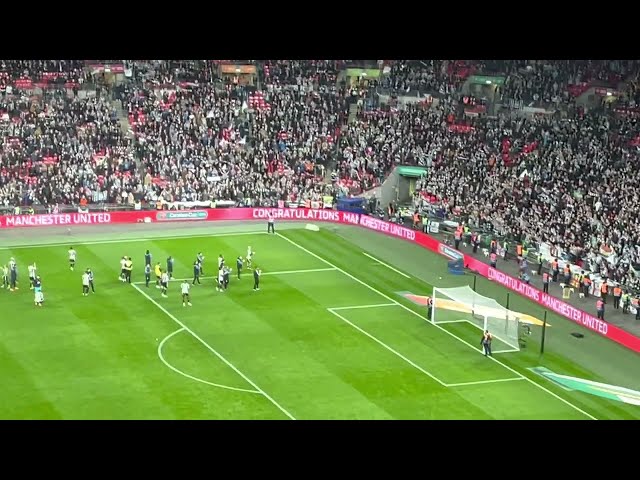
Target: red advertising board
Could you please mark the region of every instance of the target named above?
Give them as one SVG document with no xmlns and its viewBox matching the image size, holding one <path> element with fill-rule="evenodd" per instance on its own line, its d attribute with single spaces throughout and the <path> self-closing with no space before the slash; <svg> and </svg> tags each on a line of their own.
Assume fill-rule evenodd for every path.
<svg viewBox="0 0 640 480">
<path fill-rule="evenodd" d="M 476 259 L 461 253 L 425 234 L 408 228 L 371 217 L 354 213 L 331 210 L 317 210 L 301 208 L 231 208 L 227 209 L 211 209 L 168 211 L 129 211 L 35 215 L 0 216 L 0 228 L 125 224 L 129 223 L 240 220 L 265 220 L 270 214 L 276 219 L 288 221 L 321 221 L 356 225 L 415 243 L 430 250 L 450 258 L 463 257 L 465 266 L 492 281 L 498 283 L 556 313 L 622 345 L 636 352 L 640 352 L 640 338 L 614 325 L 606 323 L 583 311 L 534 287 L 495 269 Z"/>
</svg>

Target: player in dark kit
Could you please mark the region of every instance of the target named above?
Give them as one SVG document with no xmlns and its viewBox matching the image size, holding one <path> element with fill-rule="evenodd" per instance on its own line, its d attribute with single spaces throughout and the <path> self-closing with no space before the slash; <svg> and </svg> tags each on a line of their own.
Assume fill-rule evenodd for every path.
<svg viewBox="0 0 640 480">
<path fill-rule="evenodd" d="M 192 284 L 194 284 L 195 286 L 196 280 L 198 284 L 201 284 L 200 279 L 201 265 L 198 260 L 195 260 L 193 266 L 193 280 Z"/>
<path fill-rule="evenodd" d="M 146 264 L 148 265 L 145 265 L 145 283 L 147 288 L 149 287 L 151 276 L 152 268 L 150 264 Z"/>
<path fill-rule="evenodd" d="M 238 256 L 236 261 L 237 271 L 237 278 L 240 279 L 243 266 L 243 260 L 241 256 Z"/>
<path fill-rule="evenodd" d="M 92 293 L 95 293 L 94 280 L 94 275 L 91 269 L 89 267 L 86 272 L 89 276 L 89 283 Z"/>
<path fill-rule="evenodd" d="M 172 256 L 169 256 L 166 261 L 167 271 L 169 278 L 171 279 L 173 278 L 173 274 L 174 260 Z"/>
<path fill-rule="evenodd" d="M 145 266 L 147 265 L 151 265 L 152 261 L 152 255 L 151 255 L 149 250 L 146 250 L 145 257 Z"/>
<path fill-rule="evenodd" d="M 223 267 L 223 285 L 225 290 L 227 289 L 229 284 L 230 276 L 231 269 L 227 267 Z"/>
<path fill-rule="evenodd" d="M 200 274 L 203 275 L 204 275 L 203 265 L 205 257 L 202 253 L 203 252 L 198 252 L 197 256 L 197 260 L 200 265 Z"/>
<path fill-rule="evenodd" d="M 259 289 L 259 283 L 261 272 L 262 271 L 258 268 L 257 268 L 253 271 L 254 277 L 254 286 L 253 290 L 256 291 L 260 290 Z"/>
<path fill-rule="evenodd" d="M 12 257 L 9 264 L 9 268 L 10 272 L 9 271 L 10 279 L 10 291 L 14 291 L 18 289 L 17 284 L 17 265 L 14 259 Z"/>
<path fill-rule="evenodd" d="M 124 266 L 125 274 L 125 280 L 127 283 L 131 283 L 131 278 L 133 267 L 133 263 L 130 256 L 127 256 L 126 259 Z"/>
</svg>

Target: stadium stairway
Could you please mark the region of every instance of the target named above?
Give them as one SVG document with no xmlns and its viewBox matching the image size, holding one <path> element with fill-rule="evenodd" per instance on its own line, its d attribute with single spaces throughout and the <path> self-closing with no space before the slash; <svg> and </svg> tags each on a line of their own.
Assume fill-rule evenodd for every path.
<svg viewBox="0 0 640 480">
<path fill-rule="evenodd" d="M 358 106 L 356 102 L 350 104 L 349 109 L 348 122 L 349 124 L 353 123 L 357 120 Z"/>
<path fill-rule="evenodd" d="M 116 110 L 121 129 L 124 134 L 129 137 L 133 137 L 133 133 L 130 128 L 129 119 L 127 114 L 123 108 L 119 100 L 113 100 L 112 103 L 114 109 Z"/>
</svg>

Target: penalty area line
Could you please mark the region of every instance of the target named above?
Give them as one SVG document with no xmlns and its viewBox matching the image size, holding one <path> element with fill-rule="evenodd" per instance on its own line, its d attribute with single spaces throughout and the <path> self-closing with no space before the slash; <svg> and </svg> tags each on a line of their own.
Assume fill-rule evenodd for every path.
<svg viewBox="0 0 640 480">
<path fill-rule="evenodd" d="M 336 311 L 341 310 L 364 309 L 370 308 L 391 307 L 397 307 L 397 305 L 392 303 L 387 303 L 383 304 L 362 305 L 354 306 L 332 307 L 327 310 L 334 310 Z"/>
<path fill-rule="evenodd" d="M 362 252 L 362 254 L 373 260 L 379 264 L 393 271 L 406 278 L 411 278 L 410 276 L 400 271 L 384 262 L 369 254 L 365 252 Z"/>
<path fill-rule="evenodd" d="M 487 380 L 468 382 L 455 383 L 445 385 L 448 387 L 456 387 L 472 385 L 477 385 L 490 384 L 507 382 L 514 381 L 522 381 L 526 378 L 518 377 L 513 377 L 511 378 L 501 379 Z"/>
<path fill-rule="evenodd" d="M 230 368 L 233 370 L 256 390 L 270 401 L 278 409 L 291 420 L 295 420 L 295 417 L 290 413 L 246 375 L 241 371 L 221 354 L 205 341 L 185 324 L 179 320 L 165 308 L 135 284 L 131 284 L 135 289 L 157 307 L 171 319 L 190 334 Z"/>
</svg>

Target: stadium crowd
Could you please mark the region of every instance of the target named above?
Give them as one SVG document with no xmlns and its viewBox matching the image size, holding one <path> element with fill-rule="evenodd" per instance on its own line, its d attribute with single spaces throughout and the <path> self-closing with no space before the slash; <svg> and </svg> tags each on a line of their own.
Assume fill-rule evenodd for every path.
<svg viewBox="0 0 640 480">
<path fill-rule="evenodd" d="M 565 115 L 521 117 L 500 113 L 491 118 L 484 116 L 468 117 L 455 94 L 469 74 L 502 72 L 507 81 L 498 91 L 501 101 L 569 104 L 593 81 L 614 87 L 624 80 L 630 91 L 625 101 L 614 104 L 633 110 L 640 98 L 637 80 L 639 61 L 534 61 L 391 61 L 387 76 L 362 88 L 383 87 L 398 93 L 416 91 L 437 93 L 438 101 L 416 103 L 399 109 L 363 109 L 349 122 L 350 90 L 344 81 L 338 81 L 343 61 L 266 61 L 255 64 L 262 88 L 223 78 L 208 61 L 172 61 L 126 62 L 132 73 L 124 84 L 111 89 L 98 88 L 94 97 L 78 97 L 77 86 L 92 81 L 83 62 L 4 61 L 0 62 L 3 91 L 0 104 L 4 145 L 0 165 L 0 206 L 100 202 L 133 204 L 136 200 L 199 202 L 222 200 L 277 205 L 279 201 L 318 201 L 325 195 L 370 188 L 380 184 L 396 164 L 404 163 L 429 166 L 428 175 L 418 183 L 417 206 L 436 206 L 450 215 L 462 215 L 473 226 L 523 241 L 552 243 L 588 262 L 591 267 L 626 285 L 637 281 L 633 270 L 640 267 L 640 197 L 636 190 L 638 129 L 634 115 L 619 115 L 612 109 L 584 112 L 570 108 Z M 46 79 L 55 87 L 36 98 L 21 81 Z M 122 129 L 117 106 L 128 116 L 130 132 Z M 600 252 L 612 250 L 617 261 L 604 262 Z"/>
</svg>

